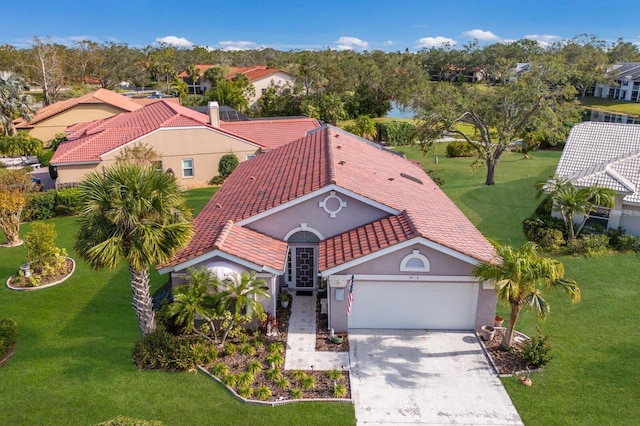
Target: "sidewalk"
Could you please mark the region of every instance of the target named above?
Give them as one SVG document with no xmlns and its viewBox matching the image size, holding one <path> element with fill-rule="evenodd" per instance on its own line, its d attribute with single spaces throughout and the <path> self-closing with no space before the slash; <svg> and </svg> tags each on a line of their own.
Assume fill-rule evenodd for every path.
<svg viewBox="0 0 640 426">
<path fill-rule="evenodd" d="M 298 296 L 292 291 L 291 314 L 289 321 L 285 365 L 285 370 L 314 370 L 327 371 L 335 368 L 339 370 L 349 368 L 349 352 L 319 352 L 315 350 L 316 334 L 315 291 L 313 296 Z"/>
</svg>

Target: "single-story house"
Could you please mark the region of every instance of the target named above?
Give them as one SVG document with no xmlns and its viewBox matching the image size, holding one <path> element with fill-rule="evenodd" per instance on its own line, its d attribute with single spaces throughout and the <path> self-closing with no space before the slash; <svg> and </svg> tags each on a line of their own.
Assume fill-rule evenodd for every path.
<svg viewBox="0 0 640 426">
<path fill-rule="evenodd" d="M 622 228 L 632 235 L 640 236 L 640 191 L 638 190 L 640 182 L 640 125 L 598 122 L 583 122 L 573 127 L 568 137 L 556 170 L 556 175 L 570 180 L 578 187 L 600 186 L 616 190 L 615 206 L 611 209 L 599 208 L 598 213 L 590 215 L 601 224 L 612 229 Z"/>
<path fill-rule="evenodd" d="M 246 76 L 253 85 L 255 93 L 249 100 L 249 106 L 253 107 L 261 96 L 265 93 L 270 85 L 279 86 L 286 86 L 293 85 L 295 79 L 293 75 L 283 70 L 266 66 L 249 66 L 245 67 L 232 67 L 226 77 L 229 81 L 238 74 L 242 74 Z M 177 77 L 188 83 L 193 93 L 202 93 L 211 88 L 211 82 L 204 78 L 204 72 L 217 65 L 207 65 L 202 64 L 194 66 L 199 70 L 201 75 L 194 83 L 191 78 L 185 70 Z"/>
<path fill-rule="evenodd" d="M 610 81 L 605 83 L 596 83 L 594 90 L 594 96 L 602 98 L 615 99 L 636 102 L 640 102 L 640 62 L 626 62 L 612 65 L 607 69 L 607 75 Z"/>
<path fill-rule="evenodd" d="M 285 287 L 290 291 L 312 291 L 327 285 L 329 327 L 340 333 L 350 328 L 478 330 L 482 325 L 493 324 L 496 306 L 496 295 L 492 285 L 477 281 L 472 272 L 478 262 L 497 261 L 494 248 L 444 193 L 417 164 L 376 144 L 326 124 L 302 138 L 276 148 L 240 165 L 194 220 L 195 235 L 191 242 L 168 263 L 159 267 L 159 273 L 169 274 L 173 286 L 183 284 L 189 267 L 238 272 L 253 271 L 268 284 L 272 298 L 263 302 L 266 310 L 274 314 L 278 292 Z M 352 277 L 354 298 L 349 316 L 347 310 Z"/>
<path fill-rule="evenodd" d="M 209 114 L 203 114 L 166 100 L 158 100 L 135 111 L 92 122 L 76 124 L 67 128 L 68 141 L 60 145 L 49 163 L 57 169 L 56 188 L 75 186 L 87 173 L 115 163 L 124 148 L 143 142 L 159 153 L 158 166 L 166 171 L 171 170 L 184 187 L 205 186 L 218 172 L 218 165 L 221 157 L 232 152 L 242 161 L 252 158 L 261 152 L 273 148 L 266 142 L 252 139 L 240 133 L 234 133 L 232 123 L 226 123 L 219 120 L 217 103 L 210 103 Z M 320 126 L 316 119 L 277 120 L 271 131 L 283 135 L 284 139 L 291 141 L 305 135 L 307 131 Z M 232 131 L 226 128 L 231 125 Z"/>
<path fill-rule="evenodd" d="M 17 130 L 25 131 L 34 137 L 43 141 L 44 145 L 48 146 L 56 134 L 64 133 L 68 126 L 81 122 L 87 122 L 106 118 L 126 112 L 131 112 L 143 107 L 139 104 L 127 97 L 106 89 L 100 89 L 79 97 L 57 102 L 51 105 L 39 109 L 29 122 L 21 118 L 14 122 Z"/>
</svg>

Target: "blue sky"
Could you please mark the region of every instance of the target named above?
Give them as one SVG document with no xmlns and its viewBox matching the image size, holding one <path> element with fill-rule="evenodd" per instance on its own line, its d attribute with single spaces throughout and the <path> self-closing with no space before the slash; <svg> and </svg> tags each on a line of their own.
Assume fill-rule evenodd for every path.
<svg viewBox="0 0 640 426">
<path fill-rule="evenodd" d="M 517 1 L 429 0 L 289 1 L 207 0 L 195 2 L 155 1 L 26 0 L 8 2 L 2 8 L 4 17 L 0 30 L 0 44 L 29 47 L 34 36 L 67 45 L 79 40 L 125 43 L 139 48 L 164 42 L 186 47 L 195 45 L 219 49 L 247 49 L 267 47 L 286 51 L 298 49 L 337 49 L 403 51 L 407 48 L 412 51 L 448 43 L 459 48 L 476 37 L 482 44 L 530 38 L 546 43 L 569 38 L 582 33 L 592 34 L 608 42 L 615 42 L 620 36 L 626 41 L 640 43 L 640 27 L 635 9 L 608 5 L 606 1 L 521 0 Z"/>
</svg>

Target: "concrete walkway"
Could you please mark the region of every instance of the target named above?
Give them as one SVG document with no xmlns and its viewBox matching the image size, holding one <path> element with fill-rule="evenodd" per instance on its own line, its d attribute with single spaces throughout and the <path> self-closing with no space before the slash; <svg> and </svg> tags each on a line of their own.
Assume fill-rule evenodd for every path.
<svg viewBox="0 0 640 426">
<path fill-rule="evenodd" d="M 319 352 L 315 350 L 316 334 L 316 296 L 314 291 L 313 296 L 298 296 L 292 290 L 291 313 L 289 321 L 285 365 L 285 370 L 314 370 L 327 371 L 335 368 L 339 370 L 349 368 L 349 354 L 345 352 Z"/>
</svg>

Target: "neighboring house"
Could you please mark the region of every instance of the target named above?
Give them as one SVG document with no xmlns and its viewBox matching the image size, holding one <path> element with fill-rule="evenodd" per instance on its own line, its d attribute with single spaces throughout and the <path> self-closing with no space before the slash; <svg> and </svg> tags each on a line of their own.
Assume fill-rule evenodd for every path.
<svg viewBox="0 0 640 426">
<path fill-rule="evenodd" d="M 316 290 L 322 280 L 328 287 L 329 327 L 340 333 L 350 328 L 475 329 L 494 322 L 496 303 L 495 289 L 475 279 L 471 271 L 479 261 L 496 261 L 494 248 L 418 165 L 387 149 L 326 124 L 300 139 L 279 147 L 239 166 L 194 220 L 195 235 L 189 245 L 158 271 L 169 275 L 174 286 L 183 284 L 189 267 L 206 267 L 222 277 L 231 272 L 253 271 L 268 284 L 271 298 L 263 301 L 266 310 L 275 313 L 277 292 L 285 285 L 290 292 Z M 350 315 L 346 314 L 350 277 L 354 277 L 354 299 Z"/>
<path fill-rule="evenodd" d="M 56 134 L 64 133 L 67 127 L 73 124 L 107 118 L 125 112 L 130 112 L 142 108 L 139 104 L 124 96 L 106 89 L 100 89 L 79 97 L 57 102 L 44 108 L 39 109 L 30 121 L 19 119 L 15 121 L 16 129 L 28 132 L 31 136 L 43 141 L 44 145 L 48 146 Z"/>
<path fill-rule="evenodd" d="M 610 66 L 607 70 L 607 75 L 610 81 L 609 83 L 598 83 L 595 85 L 594 94 L 595 97 L 640 102 L 640 62 L 630 62 L 628 63 L 620 63 Z"/>
<path fill-rule="evenodd" d="M 617 192 L 614 208 L 609 209 L 599 208 L 597 213 L 591 215 L 596 222 L 613 229 L 621 228 L 633 235 L 640 236 L 640 193 L 638 186 L 640 182 L 640 125 L 596 122 L 584 122 L 572 127 L 556 170 L 556 175 L 570 179 L 577 187 L 587 187 L 595 185 L 612 189 Z M 582 216 L 576 220 L 582 220 Z"/>
<path fill-rule="evenodd" d="M 249 100 L 249 107 L 254 106 L 259 98 L 265 93 L 270 85 L 281 86 L 293 85 L 295 79 L 293 75 L 283 70 L 266 66 L 253 66 L 249 67 L 232 67 L 230 72 L 225 76 L 230 81 L 236 74 L 244 74 L 254 86 L 255 93 Z M 201 74 L 197 81 L 193 82 L 186 71 L 177 75 L 191 87 L 191 92 L 200 94 L 211 88 L 211 83 L 204 78 L 204 72 L 216 65 L 194 65 L 199 69 Z"/>
<path fill-rule="evenodd" d="M 185 187 L 203 186 L 218 174 L 218 165 L 222 156 L 232 152 L 242 161 L 255 157 L 263 148 L 269 150 L 270 146 L 226 130 L 227 123 L 219 121 L 217 103 L 210 103 L 210 114 L 206 115 L 167 101 L 159 100 L 132 112 L 87 123 L 79 123 L 68 128 L 68 141 L 60 145 L 51 161 L 51 165 L 56 167 L 58 177 L 56 181 L 56 188 L 75 186 L 87 173 L 115 163 L 124 148 L 139 143 L 144 143 L 159 153 L 158 166 L 164 170 L 173 172 L 180 183 Z M 306 127 L 288 120 L 280 120 L 280 128 L 274 130 L 286 135 L 290 141 L 305 135 L 307 131 L 320 126 L 315 120 L 306 122 Z"/>
</svg>

